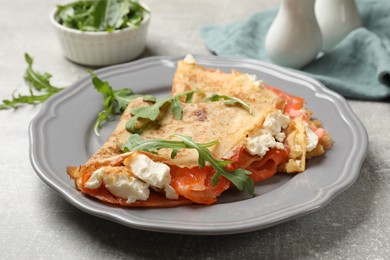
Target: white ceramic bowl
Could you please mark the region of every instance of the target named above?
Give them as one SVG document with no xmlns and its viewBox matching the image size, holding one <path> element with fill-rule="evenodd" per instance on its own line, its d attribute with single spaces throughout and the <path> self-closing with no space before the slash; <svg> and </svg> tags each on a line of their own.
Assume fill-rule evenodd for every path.
<svg viewBox="0 0 390 260">
<path fill-rule="evenodd" d="M 137 27 L 131 27 L 111 32 L 86 32 L 66 27 L 58 23 L 55 18 L 57 8 L 54 8 L 50 14 L 50 20 L 54 27 L 65 57 L 74 62 L 85 65 L 94 66 L 103 66 L 121 63 L 134 59 L 142 53 L 146 45 L 147 31 L 150 20 L 150 13 L 145 13 L 142 23 Z M 143 3 L 142 5 L 145 9 L 150 10 Z"/>
</svg>

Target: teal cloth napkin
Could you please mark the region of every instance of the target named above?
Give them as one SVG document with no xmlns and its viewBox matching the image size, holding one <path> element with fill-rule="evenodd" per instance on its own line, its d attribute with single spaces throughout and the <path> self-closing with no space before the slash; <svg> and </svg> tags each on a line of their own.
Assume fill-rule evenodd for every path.
<svg viewBox="0 0 390 260">
<path fill-rule="evenodd" d="M 327 87 L 348 98 L 367 100 L 380 100 L 390 97 L 390 0 L 361 0 L 357 2 L 362 19 L 363 26 L 354 30 L 345 37 L 333 50 L 318 58 L 301 70 L 322 82 Z M 203 26 L 200 30 L 201 38 L 209 49 L 217 55 L 223 56 L 246 57 L 269 62 L 265 52 L 265 39 L 267 32 L 277 13 L 276 8 L 252 15 L 248 19 L 223 26 Z"/>
</svg>

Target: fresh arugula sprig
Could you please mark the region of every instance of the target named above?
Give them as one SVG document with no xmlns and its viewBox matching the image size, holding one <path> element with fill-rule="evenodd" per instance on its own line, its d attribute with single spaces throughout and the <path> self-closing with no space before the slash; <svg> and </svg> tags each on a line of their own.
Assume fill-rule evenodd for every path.
<svg viewBox="0 0 390 260">
<path fill-rule="evenodd" d="M 231 163 L 231 161 L 218 160 L 213 157 L 208 147 L 215 145 L 218 141 L 214 141 L 207 143 L 202 143 L 204 144 L 194 142 L 191 137 L 188 137 L 176 134 L 171 136 L 181 140 L 181 141 L 158 139 L 145 140 L 137 134 L 135 134 L 130 136 L 126 144 L 120 146 L 123 152 L 126 152 L 140 150 L 155 153 L 160 149 L 164 148 L 168 148 L 172 149 L 171 158 L 175 158 L 179 149 L 196 149 L 198 153 L 198 163 L 200 167 L 204 167 L 207 161 L 214 169 L 215 173 L 212 178 L 212 185 L 216 186 L 218 182 L 218 178 L 222 176 L 226 178 L 230 181 L 240 190 L 244 189 L 250 194 L 254 194 L 254 181 L 249 176 L 252 172 L 242 169 L 238 169 L 231 171 L 227 170 L 225 167 Z"/>
<path fill-rule="evenodd" d="M 206 101 L 214 101 L 225 100 L 224 103 L 224 104 L 229 105 L 240 105 L 244 108 L 251 114 L 252 112 L 252 110 L 250 106 L 246 103 L 240 99 L 235 97 L 231 97 L 224 95 L 214 94 L 209 97 L 203 100 Z"/>
<path fill-rule="evenodd" d="M 98 116 L 94 126 L 94 131 L 97 136 L 99 136 L 99 129 L 101 129 L 102 123 L 105 122 L 114 120 L 116 115 L 120 115 L 126 108 L 129 102 L 143 95 L 134 94 L 133 90 L 129 88 L 125 88 L 116 90 L 113 89 L 110 84 L 106 81 L 101 80 L 93 71 L 89 71 L 92 77 L 92 82 L 95 88 L 98 92 L 102 94 L 104 100 L 103 105 L 103 110 L 97 114 Z"/>
<path fill-rule="evenodd" d="M 16 108 L 23 104 L 35 104 L 42 103 L 50 97 L 55 94 L 61 91 L 63 88 L 54 86 L 50 83 L 50 79 L 52 75 L 48 73 L 42 73 L 38 72 L 33 69 L 33 59 L 30 55 L 26 53 L 25 56 L 25 61 L 27 62 L 28 66 L 25 73 L 24 78 L 26 82 L 29 86 L 30 95 L 24 95 L 18 94 L 17 96 L 13 94 L 11 100 L 3 100 L 0 106 L 0 110 L 12 108 Z M 36 95 L 35 91 L 41 92 Z"/>
<path fill-rule="evenodd" d="M 143 7 L 137 0 L 131 0 L 86 0 L 82 1 L 78 1 L 63 5 L 57 6 L 56 19 L 59 23 L 69 28 L 85 31 L 90 31 L 94 32 L 101 31 L 112 31 L 122 29 L 128 27 L 135 27 L 139 26 L 148 10 Z"/>
<path fill-rule="evenodd" d="M 168 148 L 172 149 L 171 156 L 172 160 L 176 157 L 177 153 L 180 149 L 189 148 L 183 141 L 179 141 L 160 139 L 153 139 L 149 140 L 147 139 L 143 139 L 139 134 L 134 134 L 129 137 L 127 142 L 123 145 L 119 144 L 120 147 L 123 152 L 127 152 L 140 150 L 152 153 L 157 153 L 157 151 L 163 148 Z M 216 140 L 208 143 L 197 143 L 198 146 L 205 148 L 210 147 L 218 143 Z"/>
<path fill-rule="evenodd" d="M 192 102 L 192 98 L 194 93 L 199 93 L 203 91 L 197 89 L 183 92 L 176 95 L 161 99 L 157 100 L 159 99 L 151 100 L 153 99 L 143 100 L 153 102 L 153 104 L 149 106 L 143 106 L 132 108 L 131 112 L 133 115 L 130 120 L 126 124 L 126 129 L 133 133 L 141 133 L 143 128 L 147 124 L 151 122 L 155 122 L 162 111 L 162 107 L 166 105 L 170 105 L 172 113 L 175 119 L 180 120 L 182 117 L 182 113 L 181 98 L 185 96 L 185 102 L 187 103 Z"/>
</svg>

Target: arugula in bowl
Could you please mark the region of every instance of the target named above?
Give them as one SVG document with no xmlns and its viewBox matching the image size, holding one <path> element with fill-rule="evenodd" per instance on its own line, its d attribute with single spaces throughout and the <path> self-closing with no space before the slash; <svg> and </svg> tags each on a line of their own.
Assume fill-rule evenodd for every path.
<svg viewBox="0 0 390 260">
<path fill-rule="evenodd" d="M 82 31 L 97 32 L 102 32 L 106 31 L 110 32 L 130 27 L 138 27 L 144 19 L 144 14 L 150 12 L 136 0 L 82 0 L 79 1 L 57 6 L 57 10 L 55 16 L 56 21 L 60 24 L 66 27 Z"/>
</svg>

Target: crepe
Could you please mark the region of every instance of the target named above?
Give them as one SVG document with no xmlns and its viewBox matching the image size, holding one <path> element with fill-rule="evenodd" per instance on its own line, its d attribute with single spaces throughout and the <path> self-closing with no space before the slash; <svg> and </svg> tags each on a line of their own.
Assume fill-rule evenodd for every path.
<svg viewBox="0 0 390 260">
<path fill-rule="evenodd" d="M 331 139 L 319 122 L 310 120 L 311 113 L 302 106 L 299 109 L 300 113 L 296 113 L 297 109 L 289 109 L 290 96 L 267 86 L 253 75 L 243 74 L 236 71 L 230 73 L 207 69 L 199 65 L 189 56 L 184 61 L 179 61 L 172 88 L 172 96 L 191 90 L 199 90 L 194 95 L 191 103 L 181 99 L 182 118 L 178 119 L 174 116 L 168 106 L 162 107 L 157 121 L 150 124 L 143 128 L 140 137 L 147 140 L 161 139 L 168 140 L 175 140 L 174 134 L 191 137 L 195 143 L 208 143 L 216 140 L 216 144 L 208 148 L 213 158 L 230 162 L 227 169 L 243 169 L 251 171 L 250 177 L 255 183 L 271 177 L 278 171 L 292 173 L 304 171 L 306 159 L 323 154 L 331 145 Z M 192 149 L 180 149 L 172 159 L 172 149 L 161 149 L 153 153 L 142 151 L 122 152 L 121 147 L 134 134 L 125 129 L 126 123 L 133 117 L 132 109 L 143 106 L 152 106 L 151 102 L 138 98 L 129 103 L 116 128 L 105 144 L 83 165 L 78 167 L 71 166 L 67 167 L 68 174 L 75 182 L 78 189 L 84 193 L 108 203 L 131 207 L 169 207 L 193 203 L 206 204 L 213 204 L 222 193 L 233 186 L 229 180 L 220 176 L 216 185 L 212 184 L 212 178 L 216 171 L 207 163 L 203 168 L 199 164 L 199 153 Z M 312 133 L 317 133 L 317 141 L 308 153 L 306 147 L 313 146 Z M 241 103 L 226 103 L 226 97 L 239 99 Z M 208 100 L 214 95 L 219 95 L 222 99 Z M 259 140 L 267 143 L 265 147 Z M 243 102 L 251 109 L 244 107 Z"/>
<path fill-rule="evenodd" d="M 222 94 L 239 98 L 247 102 L 254 103 L 260 103 L 266 100 L 275 100 L 272 102 L 278 102 L 277 108 L 284 107 L 284 113 L 290 115 L 291 121 L 286 132 L 286 143 L 289 148 L 288 160 L 282 163 L 278 166 L 278 170 L 282 172 L 293 173 L 304 171 L 306 166 L 306 159 L 322 155 L 326 150 L 331 148 L 332 144 L 332 140 L 328 133 L 323 129 L 320 121 L 311 119 L 313 113 L 304 106 L 304 99 L 283 92 L 276 88 L 271 87 L 267 85 L 261 80 L 257 80 L 256 75 L 252 75 L 241 73 L 233 70 L 231 74 L 215 69 L 208 69 L 199 65 L 191 56 L 187 56 L 185 60 L 179 61 L 173 82 L 172 95 L 185 91 L 196 89 L 200 89 L 209 92 Z M 319 138 L 317 145 L 311 151 L 307 151 L 308 140 L 307 136 L 309 131 L 316 131 Z M 278 101 L 277 97 L 281 98 Z"/>
</svg>

